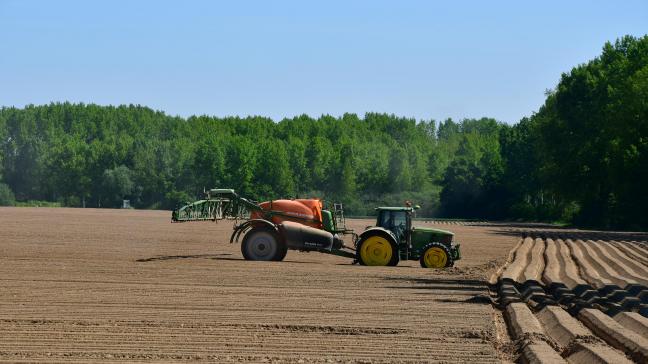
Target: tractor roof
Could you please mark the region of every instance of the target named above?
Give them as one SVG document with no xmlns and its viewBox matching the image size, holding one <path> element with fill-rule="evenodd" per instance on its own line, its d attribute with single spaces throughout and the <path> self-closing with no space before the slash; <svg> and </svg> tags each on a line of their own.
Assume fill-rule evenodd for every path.
<svg viewBox="0 0 648 364">
<path fill-rule="evenodd" d="M 414 208 L 412 207 L 376 207 L 375 210 L 378 211 L 382 210 L 393 211 L 414 211 Z"/>
</svg>

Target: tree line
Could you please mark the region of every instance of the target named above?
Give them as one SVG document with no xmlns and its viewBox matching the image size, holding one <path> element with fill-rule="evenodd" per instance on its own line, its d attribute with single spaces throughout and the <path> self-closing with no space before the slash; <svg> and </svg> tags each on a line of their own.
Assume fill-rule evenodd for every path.
<svg viewBox="0 0 648 364">
<path fill-rule="evenodd" d="M 349 215 L 370 215 L 377 205 L 402 205 L 407 199 L 422 205 L 421 215 L 489 219 L 519 219 L 572 222 L 580 225 L 616 228 L 648 228 L 648 215 L 644 212 L 648 197 L 644 189 L 648 186 L 648 37 L 638 38 L 627 36 L 604 46 L 601 56 L 564 74 L 539 111 L 512 126 L 489 118 L 440 121 L 415 119 L 375 113 L 312 117 L 305 115 L 277 121 L 261 116 L 216 118 L 208 116 L 176 117 L 138 105 L 107 106 L 65 103 L 0 109 L 0 204 L 31 200 L 53 201 L 65 206 L 118 207 L 125 198 L 138 208 L 168 209 L 201 196 L 204 189 L 224 186 L 256 200 L 284 197 L 316 197 L 343 202 Z"/>
</svg>

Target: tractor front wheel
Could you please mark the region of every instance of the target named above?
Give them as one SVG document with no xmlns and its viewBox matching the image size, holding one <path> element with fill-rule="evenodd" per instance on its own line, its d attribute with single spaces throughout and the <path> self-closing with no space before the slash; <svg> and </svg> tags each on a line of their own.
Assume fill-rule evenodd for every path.
<svg viewBox="0 0 648 364">
<path fill-rule="evenodd" d="M 420 263 L 423 268 L 442 268 L 449 267 L 453 266 L 454 262 L 450 250 L 443 244 L 434 242 L 427 245 L 423 248 L 422 253 L 420 259 Z"/>
<path fill-rule="evenodd" d="M 358 262 L 362 265 L 373 266 L 396 266 L 399 261 L 399 254 L 396 245 L 391 241 L 380 235 L 372 235 L 362 239 L 357 245 L 356 254 Z"/>
<path fill-rule="evenodd" d="M 276 234 L 272 231 L 265 229 L 256 228 L 248 232 L 243 239 L 241 246 L 241 251 L 243 256 L 246 260 L 263 261 L 282 261 L 286 255 L 287 251 L 286 244 L 279 240 Z"/>
</svg>

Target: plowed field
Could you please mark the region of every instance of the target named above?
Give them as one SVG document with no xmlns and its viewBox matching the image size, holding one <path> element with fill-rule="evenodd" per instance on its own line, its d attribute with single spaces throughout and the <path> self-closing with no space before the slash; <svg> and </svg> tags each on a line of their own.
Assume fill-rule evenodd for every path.
<svg viewBox="0 0 648 364">
<path fill-rule="evenodd" d="M 391 269 L 351 265 L 349 259 L 315 253 L 289 252 L 284 262 L 250 262 L 242 260 L 238 244 L 228 245 L 231 222 L 171 224 L 169 212 L 124 210 L 0 208 L 0 361 L 171 361 L 187 360 L 277 362 L 499 362 L 503 334 L 497 310 L 491 305 L 486 277 L 503 262 L 520 237 L 499 225 L 467 226 L 441 225 L 455 232 L 457 241 L 461 242 L 464 258 L 452 269 L 437 271 L 420 269 L 418 262 L 405 262 Z M 352 228 L 361 230 L 373 221 L 351 221 Z"/>
<path fill-rule="evenodd" d="M 518 352 L 529 362 L 558 362 L 566 360 L 576 363 L 603 363 L 648 362 L 648 249 L 647 236 L 642 234 L 533 229 L 524 233 L 524 236 L 510 253 L 508 262 L 491 278 L 491 283 L 497 282 L 500 306 L 506 308 L 506 318 L 513 336 L 517 340 Z"/>
<path fill-rule="evenodd" d="M 648 272 L 648 237 L 644 234 L 578 231 L 528 224 L 499 224 L 480 221 L 418 221 L 416 225 L 436 226 L 454 231 L 464 256 L 453 269 L 423 270 L 417 262 L 401 262 L 398 267 L 364 267 L 351 264 L 349 259 L 316 253 L 289 252 L 284 262 L 250 262 L 242 260 L 239 245 L 228 243 L 232 222 L 170 224 L 168 212 L 123 210 L 0 208 L 0 362 L 116 361 L 309 362 L 496 362 L 519 359 L 530 362 L 648 362 L 648 320 L 646 316 Z M 374 222 L 367 220 L 350 220 L 348 226 L 359 231 Z"/>
</svg>

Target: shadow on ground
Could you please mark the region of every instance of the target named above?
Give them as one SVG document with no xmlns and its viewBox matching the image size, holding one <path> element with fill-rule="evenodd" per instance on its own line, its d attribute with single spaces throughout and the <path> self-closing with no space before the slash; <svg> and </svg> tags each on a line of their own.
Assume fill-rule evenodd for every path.
<svg viewBox="0 0 648 364">
<path fill-rule="evenodd" d="M 246 261 L 241 257 L 235 257 L 230 253 L 221 253 L 219 254 L 206 254 L 184 255 L 177 255 L 157 256 L 153 257 L 136 259 L 135 261 L 141 263 L 145 262 L 166 261 L 171 260 L 194 259 L 226 260 L 229 261 Z M 320 263 L 314 262 L 297 261 L 289 260 L 282 261 L 287 263 L 310 264 L 318 264 Z"/>
<path fill-rule="evenodd" d="M 385 288 L 394 289 L 427 290 L 428 292 L 419 294 L 434 295 L 435 291 L 440 292 L 451 291 L 453 296 L 471 296 L 467 298 L 443 298 L 437 297 L 432 299 L 437 302 L 476 304 L 491 304 L 492 302 L 489 293 L 489 288 L 488 284 L 485 280 L 469 279 L 426 278 L 388 277 L 381 277 L 384 281 L 406 283 L 396 286 L 389 286 Z M 458 292 L 464 292 L 463 294 Z"/>
</svg>

